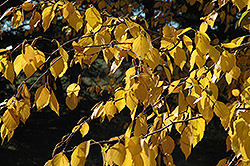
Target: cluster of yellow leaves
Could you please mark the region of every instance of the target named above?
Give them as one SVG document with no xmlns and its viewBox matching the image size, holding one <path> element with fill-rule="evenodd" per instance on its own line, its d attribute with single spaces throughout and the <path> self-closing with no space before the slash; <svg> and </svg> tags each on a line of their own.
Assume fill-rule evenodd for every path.
<svg viewBox="0 0 250 166">
<path fill-rule="evenodd" d="M 105 62 L 110 66 L 110 75 L 115 73 L 121 65 L 124 59 L 128 60 L 129 55 L 133 60 L 133 65 L 125 73 L 125 86 L 116 89 L 114 97 L 109 99 L 106 103 L 100 102 L 95 105 L 92 110 L 91 120 L 100 117 L 104 120 L 106 116 L 109 121 L 126 107 L 130 110 L 132 122 L 127 129 L 123 139 L 103 152 L 106 165 L 156 165 L 156 158 L 159 153 L 163 154 L 163 160 L 166 165 L 173 165 L 172 153 L 175 147 L 175 141 L 168 135 L 174 124 L 180 135 L 180 146 L 187 159 L 192 150 L 203 137 L 206 123 L 210 122 L 214 114 L 220 118 L 222 126 L 230 129 L 230 138 L 232 148 L 237 155 L 241 154 L 245 162 L 250 159 L 249 119 L 250 113 L 244 108 L 249 108 L 249 94 L 250 84 L 249 75 L 244 76 L 243 90 L 235 89 L 232 93 L 236 97 L 241 99 L 238 104 L 246 106 L 236 112 L 237 104 L 229 105 L 217 100 L 219 91 L 216 84 L 224 74 L 227 85 L 241 77 L 241 71 L 237 64 L 236 56 L 240 53 L 236 50 L 240 48 L 246 36 L 237 38 L 220 46 L 214 46 L 210 44 L 210 38 L 207 34 L 208 25 L 213 27 L 219 13 L 206 8 L 204 13 L 208 15 L 200 19 L 204 21 L 201 25 L 199 31 L 189 28 L 178 30 L 166 24 L 162 31 L 160 50 L 154 48 L 150 35 L 143 27 L 127 18 L 104 17 L 93 5 L 89 5 L 84 14 L 80 13 L 73 2 L 60 2 L 43 4 L 42 14 L 34 10 L 35 4 L 26 2 L 21 5 L 22 10 L 8 10 L 2 17 L 12 14 L 12 26 L 18 28 L 24 20 L 24 11 L 33 11 L 29 24 L 32 29 L 36 28 L 41 19 L 44 32 L 48 30 L 58 11 L 62 12 L 63 17 L 77 33 L 85 24 L 84 33 L 77 42 L 73 40 L 74 56 L 72 62 L 80 64 L 83 69 L 85 65 L 90 66 L 102 51 Z M 32 45 L 23 44 L 22 52 L 12 63 L 6 53 L 9 49 L 1 49 L 1 60 L 0 71 L 12 84 L 15 77 L 23 70 L 28 79 L 38 70 L 42 68 L 45 62 L 45 54 Z M 19 96 L 10 98 L 6 104 L 7 109 L 1 118 L 2 123 L 1 130 L 1 135 L 3 142 L 6 137 L 11 138 L 15 129 L 19 126 L 20 120 L 24 123 L 29 118 L 31 105 L 30 100 L 31 95 L 27 87 L 24 83 L 21 88 L 22 99 L 18 100 Z M 73 149 L 70 162 L 63 151 L 55 155 L 46 165 L 84 165 L 90 149 L 90 141 L 82 143 Z M 40 110 L 48 106 L 59 115 L 59 104 L 51 87 L 46 82 L 36 90 L 35 97 L 36 110 Z M 69 54 L 55 39 L 60 56 L 53 59 L 50 63 L 49 70 L 55 79 L 62 77 L 68 69 Z M 72 83 L 67 88 L 66 105 L 72 110 L 76 108 L 79 102 L 80 83 Z M 171 112 L 166 101 L 161 100 L 161 95 L 167 88 L 169 96 L 173 93 L 178 93 L 178 106 Z M 249 7 L 247 1 L 232 0 L 240 11 L 246 6 L 248 11 L 242 15 L 239 25 L 248 26 Z M 171 77 L 179 67 L 183 72 L 187 68 L 191 74 L 186 78 L 175 80 Z M 83 138 L 89 131 L 89 126 L 87 122 L 74 127 L 73 132 L 80 131 Z M 137 110 L 139 104 L 144 106 L 144 110 L 150 106 L 153 110 L 152 114 L 147 116 Z M 105 8 L 107 2 L 103 0 L 99 3 L 98 8 Z M 194 31 L 195 36 L 193 40 L 187 35 L 187 31 Z M 156 2 L 154 8 L 161 9 L 164 2 Z M 202 3 L 198 0 L 188 0 L 189 5 L 193 5 L 197 2 Z M 152 126 L 148 125 L 146 121 L 154 117 Z M 184 13 L 188 9 L 184 6 L 177 10 Z M 167 107 L 165 113 L 158 113 L 163 106 Z M 219 7 L 224 6 L 226 2 L 218 0 Z M 236 113 L 240 115 L 233 122 L 233 117 Z M 162 67 L 162 71 L 157 70 L 158 65 Z M 194 113 L 194 108 L 198 108 L 198 113 Z M 158 21 L 154 24 L 164 24 Z M 161 58 L 166 56 L 166 62 Z M 194 115 L 199 114 L 202 118 Z M 211 61 L 215 66 L 210 65 Z"/>
<path fill-rule="evenodd" d="M 45 56 L 43 52 L 28 44 L 26 44 L 23 49 L 22 52 L 22 54 L 18 55 L 14 61 L 13 66 L 14 64 L 14 70 L 16 74 L 16 76 L 18 76 L 22 70 L 23 70 L 27 78 L 31 77 L 36 71 L 37 69 L 41 69 L 42 68 L 45 61 Z"/>
<path fill-rule="evenodd" d="M 3 123 L 1 127 L 1 131 L 2 144 L 7 136 L 8 137 L 8 141 L 10 140 L 14 133 L 14 131 L 19 125 L 21 120 L 25 125 L 26 120 L 29 118 L 30 114 L 30 106 L 31 108 L 30 98 L 31 96 L 26 84 L 23 84 L 22 86 L 22 90 L 21 94 L 23 98 L 24 99 L 19 100 L 15 97 L 14 96 L 8 100 L 6 104 L 7 110 L 6 110 L 1 118 L 1 122 Z"/>
</svg>

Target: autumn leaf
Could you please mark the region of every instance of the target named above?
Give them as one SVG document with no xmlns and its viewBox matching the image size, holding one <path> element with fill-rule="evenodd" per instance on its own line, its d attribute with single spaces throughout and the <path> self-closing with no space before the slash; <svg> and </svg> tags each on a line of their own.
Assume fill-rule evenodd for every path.
<svg viewBox="0 0 250 166">
<path fill-rule="evenodd" d="M 77 146 L 75 150 L 73 152 L 71 156 L 71 163 L 70 161 L 71 166 L 84 166 L 88 155 L 89 153 L 90 145 L 90 141 L 86 141 L 88 142 L 84 142 Z"/>
<path fill-rule="evenodd" d="M 51 95 L 48 89 L 44 86 L 40 86 L 37 90 L 35 94 L 35 101 L 37 108 L 37 110 L 39 110 L 47 106 L 49 103 L 51 96 Z"/>
<path fill-rule="evenodd" d="M 89 130 L 89 126 L 87 122 L 86 122 L 81 126 L 80 131 L 82 135 L 83 138 L 86 134 L 87 134 Z"/>
<path fill-rule="evenodd" d="M 7 109 L 4 113 L 1 119 L 2 119 L 3 123 L 8 129 L 10 131 L 14 131 L 18 126 L 20 122 L 19 117 L 16 112 L 16 110 L 12 109 Z"/>
<path fill-rule="evenodd" d="M 100 14 L 96 8 L 94 6 L 90 5 L 90 7 L 86 10 L 85 15 L 86 18 L 85 19 L 88 23 L 93 29 L 97 26 L 102 23 L 101 15 Z"/>
<path fill-rule="evenodd" d="M 122 165 L 122 163 L 123 163 L 125 159 L 125 155 L 126 153 L 124 145 L 122 143 L 118 143 L 116 144 L 109 149 L 106 155 L 106 159 L 108 164 L 112 165 L 113 162 L 118 165 Z"/>
<path fill-rule="evenodd" d="M 148 47 L 150 46 L 148 41 L 145 36 L 141 34 L 141 35 L 138 36 L 134 41 L 132 47 L 132 51 L 134 51 L 138 57 L 138 58 L 142 59 L 146 58 L 147 53 L 148 53 L 150 48 Z"/>
<path fill-rule="evenodd" d="M 55 16 L 55 11 L 57 7 L 57 2 L 56 5 L 49 6 L 44 9 L 42 13 L 42 19 L 43 23 L 42 24 L 44 31 L 45 32 L 49 27 L 51 23 Z"/>
<path fill-rule="evenodd" d="M 65 152 L 61 152 L 61 153 L 56 154 L 53 158 L 51 162 L 51 165 L 54 166 L 70 166 L 69 160 L 68 159 L 64 153 Z"/>
</svg>

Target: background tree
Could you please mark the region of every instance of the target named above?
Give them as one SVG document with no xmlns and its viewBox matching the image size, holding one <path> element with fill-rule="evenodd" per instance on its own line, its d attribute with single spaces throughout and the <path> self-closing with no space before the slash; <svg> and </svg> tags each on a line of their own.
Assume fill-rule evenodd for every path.
<svg viewBox="0 0 250 166">
<path fill-rule="evenodd" d="M 95 164 L 114 165 L 184 165 L 203 165 L 207 163 L 215 165 L 249 165 L 249 111 L 248 96 L 249 92 L 248 47 L 249 12 L 247 1 L 204 1 L 188 0 L 160 1 L 71 1 L 42 1 L 18 2 L 14 4 L 9 0 L 1 4 L 1 34 L 2 42 L 0 70 L 3 76 L 1 80 L 3 97 L 1 105 L 1 135 L 3 147 L 1 150 L 12 149 L 15 156 L 19 153 L 15 148 L 19 142 L 31 142 L 29 137 L 34 134 L 28 126 L 36 126 L 43 131 L 35 134 L 42 138 L 33 144 L 39 151 L 47 145 L 45 153 L 53 151 L 52 158 L 45 165 L 87 165 Z M 22 160 L 16 161 L 25 164 L 41 164 L 41 158 L 32 157 L 32 161 Z M 28 130 L 30 134 L 24 139 L 13 142 L 18 136 L 25 137 L 21 132 Z M 206 159 L 196 160 L 200 152 L 206 152 Z M 47 144 L 46 140 L 58 142 L 52 151 L 52 143 Z M 39 120 L 49 121 L 45 126 L 39 122 L 33 122 Z M 58 133 L 64 137 L 59 142 Z M 220 145 L 215 150 L 212 145 Z M 52 134 L 57 137 L 49 138 Z M 50 126 L 49 130 L 43 129 Z M 216 140 L 216 144 L 212 140 Z"/>
</svg>

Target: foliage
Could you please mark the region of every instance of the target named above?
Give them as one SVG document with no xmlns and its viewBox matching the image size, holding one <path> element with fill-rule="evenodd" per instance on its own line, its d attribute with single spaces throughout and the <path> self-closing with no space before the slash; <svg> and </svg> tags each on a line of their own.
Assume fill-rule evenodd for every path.
<svg viewBox="0 0 250 166">
<path fill-rule="evenodd" d="M 94 105 L 90 117 L 82 117 L 69 134 L 65 135 L 55 147 L 52 157 L 45 165 L 61 166 L 66 165 L 85 165 L 91 146 L 100 145 L 104 165 L 156 165 L 162 162 L 168 165 L 174 165 L 172 153 L 176 146 L 180 147 L 186 159 L 190 156 L 192 149 L 202 140 L 206 126 L 214 116 L 219 117 L 222 125 L 227 133 L 227 151 L 232 150 L 235 157 L 222 159 L 217 165 L 249 165 L 250 153 L 250 147 L 249 126 L 250 122 L 249 101 L 250 77 L 248 60 L 249 52 L 249 35 L 235 37 L 227 42 L 222 38 L 216 37 L 222 23 L 225 27 L 224 32 L 230 31 L 230 24 L 238 19 L 237 26 L 249 30 L 249 10 L 248 1 L 234 0 L 218 0 L 205 2 L 201 0 L 173 1 L 152 1 L 154 6 L 150 8 L 146 2 L 134 1 L 86 1 L 77 0 L 73 2 L 65 1 L 53 1 L 25 2 L 21 5 L 10 8 L 1 16 L 0 20 L 11 18 L 12 27 L 19 28 L 25 20 L 29 19 L 29 29 L 26 29 L 25 35 L 31 35 L 42 28 L 44 35 L 53 27 L 58 25 L 65 34 L 56 39 L 40 36 L 25 40 L 14 48 L 10 47 L 0 49 L 1 59 L 0 71 L 7 80 L 14 86 L 23 74 L 26 78 L 22 80 L 13 96 L 2 103 L 1 131 L 2 145 L 6 139 L 10 140 L 16 128 L 28 119 L 32 110 L 41 110 L 48 107 L 59 116 L 62 103 L 58 101 L 56 81 L 60 79 L 77 64 L 83 69 L 79 73 L 78 79 L 67 85 L 65 103 L 70 110 L 75 110 L 82 98 L 81 94 L 83 90 L 82 81 L 86 70 L 90 70 L 93 63 L 99 59 L 103 59 L 107 65 L 106 79 L 105 84 L 98 75 L 94 85 L 88 87 L 87 91 L 102 96 L 107 91 L 108 96 Z M 86 140 L 73 147 L 68 146 L 74 135 L 79 131 L 84 139 L 91 129 L 89 125 L 94 119 L 106 120 L 110 121 L 127 108 L 130 112 L 131 122 L 127 127 L 125 133 L 105 141 Z M 183 17 L 187 11 L 196 5 L 203 14 L 199 27 L 192 27 L 176 28 L 170 25 L 178 24 L 178 17 Z M 50 42 L 54 49 L 47 53 L 38 44 L 43 41 Z M 144 6 L 145 17 L 132 18 L 134 14 L 141 10 L 140 5 Z M 170 134 L 174 129 L 180 134 L 179 141 Z M 38 72 L 40 76 L 31 83 L 31 79 Z M 123 79 L 118 79 L 118 72 L 122 72 Z M 157 10 L 150 18 L 150 12 Z M 119 69 L 126 66 L 125 72 Z M 129 68 L 124 63 L 130 63 Z"/>
</svg>

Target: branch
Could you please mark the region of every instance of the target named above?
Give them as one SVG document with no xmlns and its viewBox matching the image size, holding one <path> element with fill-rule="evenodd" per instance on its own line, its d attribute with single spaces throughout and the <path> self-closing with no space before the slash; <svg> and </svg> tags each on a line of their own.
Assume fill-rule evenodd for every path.
<svg viewBox="0 0 250 166">
<path fill-rule="evenodd" d="M 190 122 L 188 121 L 200 118 L 204 118 L 202 116 L 199 116 L 195 117 L 187 119 L 180 121 L 176 121 L 171 123 L 160 129 L 153 132 L 149 133 L 143 136 L 145 137 L 142 138 L 145 138 L 149 136 L 162 131 L 170 126 L 176 124 L 177 123 Z"/>
</svg>

